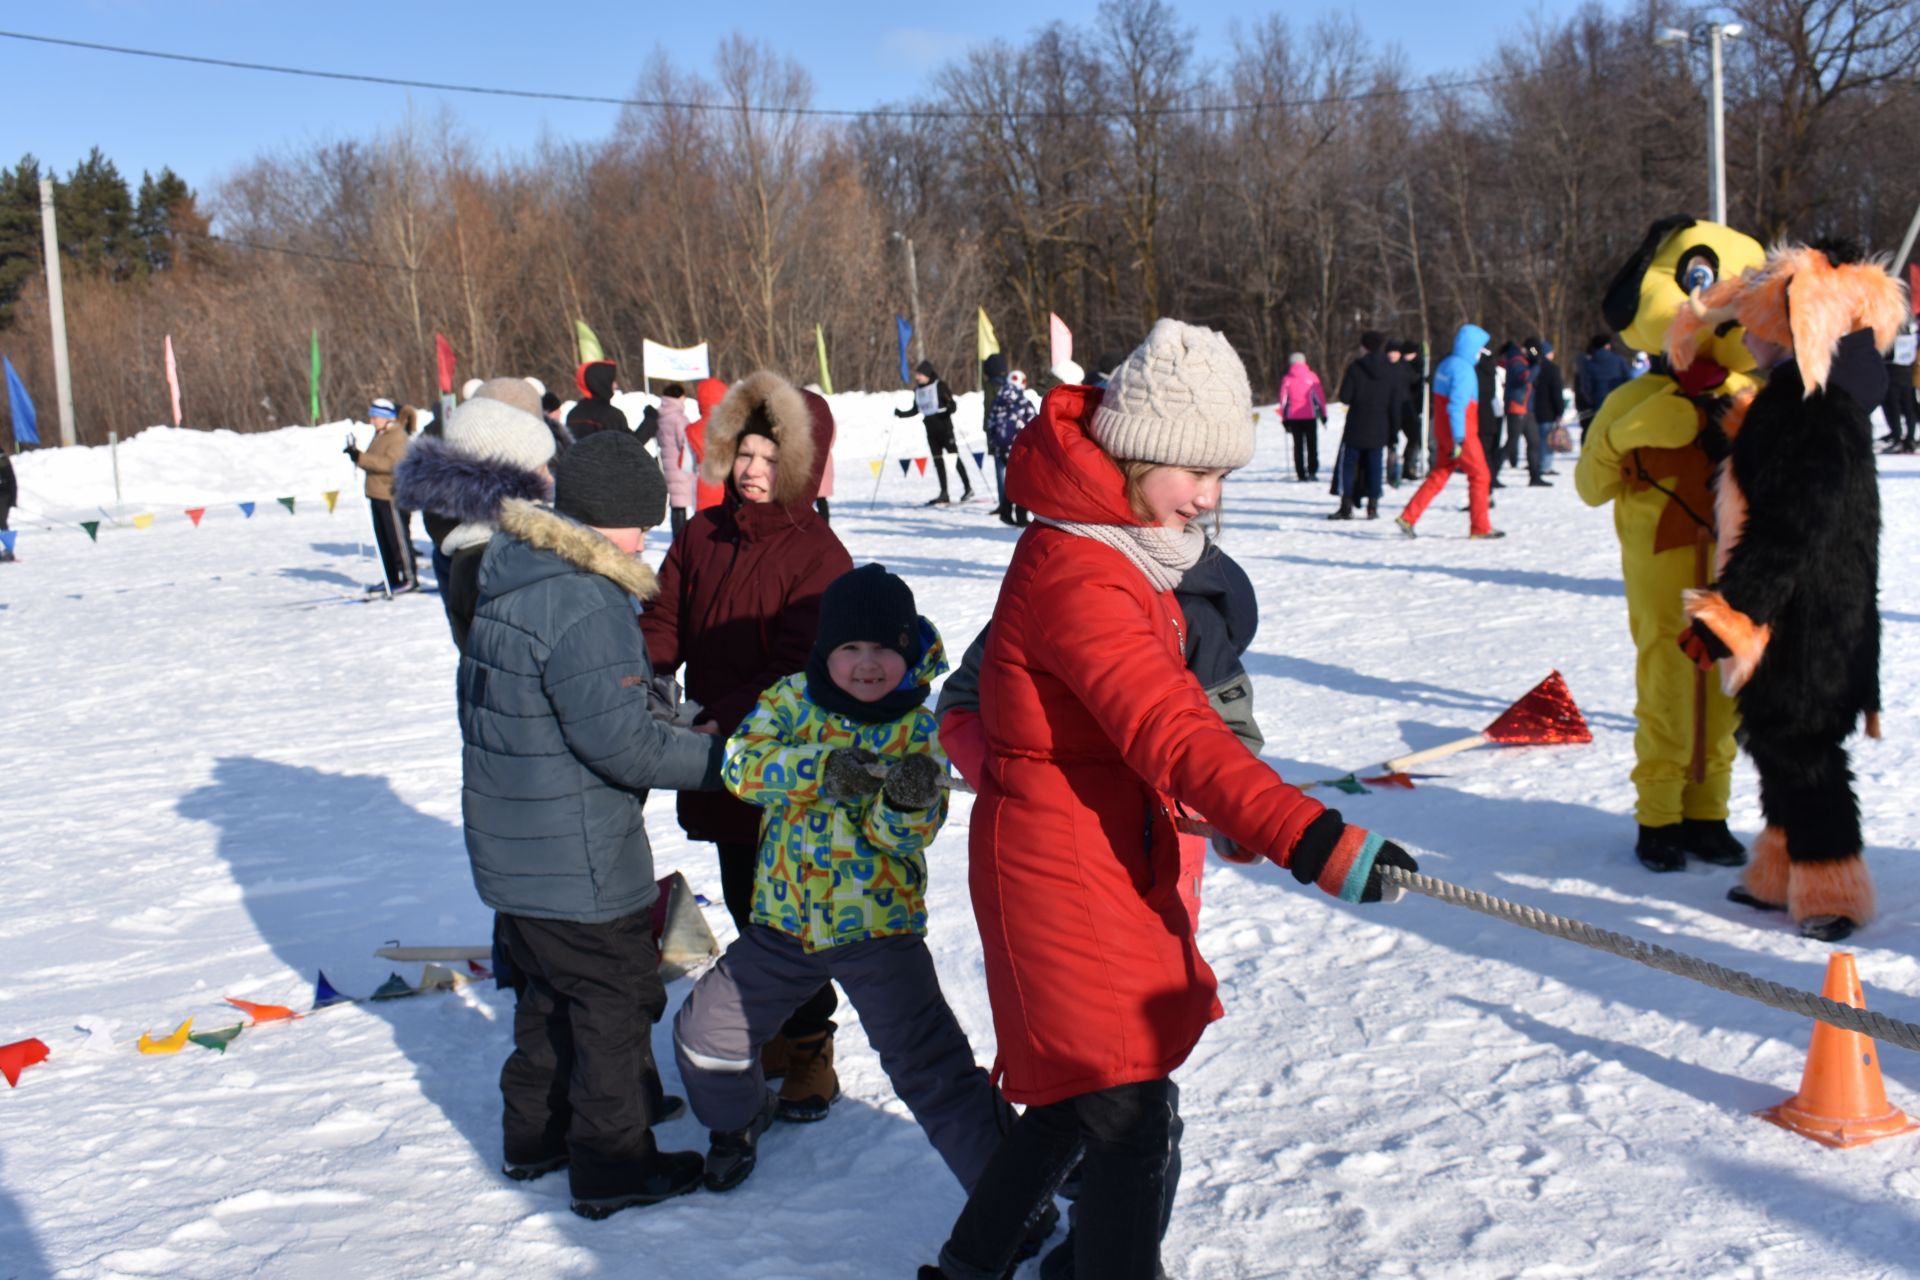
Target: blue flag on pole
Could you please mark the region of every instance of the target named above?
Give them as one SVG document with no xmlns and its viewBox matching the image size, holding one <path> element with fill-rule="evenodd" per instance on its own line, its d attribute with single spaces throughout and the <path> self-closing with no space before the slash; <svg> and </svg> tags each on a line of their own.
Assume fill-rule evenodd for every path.
<svg viewBox="0 0 1920 1280">
<path fill-rule="evenodd" d="M 911 378 L 908 351 L 908 343 L 913 331 L 912 327 L 904 317 L 896 315 L 896 325 L 898 338 L 900 374 L 903 385 L 911 385 Z"/>
<path fill-rule="evenodd" d="M 4 369 L 11 409 L 13 435 L 16 448 L 23 445 L 36 445 L 40 443 L 37 431 L 37 416 L 31 397 L 10 360 L 0 355 L 0 362 L 4 362 Z"/>
</svg>

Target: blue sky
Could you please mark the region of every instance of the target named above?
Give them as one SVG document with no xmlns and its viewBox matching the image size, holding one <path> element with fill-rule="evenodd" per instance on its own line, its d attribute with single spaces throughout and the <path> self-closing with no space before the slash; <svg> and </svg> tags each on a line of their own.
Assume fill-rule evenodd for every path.
<svg viewBox="0 0 1920 1280">
<path fill-rule="evenodd" d="M 68 0 L 63 4 L 0 5 L 0 29 L 173 52 L 392 77 L 392 86 L 341 83 L 165 62 L 0 39 L 0 81 L 8 103 L 0 124 L 0 163 L 31 152 L 64 173 L 95 144 L 136 184 L 142 170 L 168 164 L 202 191 L 254 155 L 336 137 L 368 135 L 401 123 L 409 109 L 430 121 L 447 105 L 482 153 L 523 153 L 544 135 L 573 142 L 604 137 L 617 117 L 617 107 L 489 98 L 408 88 L 412 79 L 622 96 L 635 92 L 637 72 L 657 44 L 692 68 L 707 70 L 718 38 L 736 28 L 784 50 L 812 73 L 818 107 L 860 108 L 909 98 L 931 72 L 973 42 L 1021 35 L 1050 20 L 1090 24 L 1097 0 L 977 0 L 965 6 L 906 6 L 862 0 L 823 4 L 742 2 L 592 5 L 493 0 L 427 4 L 417 0 L 339 0 L 300 6 L 257 0 Z M 1377 0 L 1365 11 L 1382 44 L 1397 43 L 1416 75 L 1467 72 L 1488 52 L 1493 27 L 1464 20 L 1458 7 L 1415 0 Z M 1205 58 L 1227 54 L 1234 24 L 1256 22 L 1277 6 L 1242 0 L 1174 0 Z M 1351 6 L 1314 0 L 1281 5 L 1296 28 Z M 1572 9 L 1571 0 L 1545 0 L 1552 11 Z"/>
</svg>

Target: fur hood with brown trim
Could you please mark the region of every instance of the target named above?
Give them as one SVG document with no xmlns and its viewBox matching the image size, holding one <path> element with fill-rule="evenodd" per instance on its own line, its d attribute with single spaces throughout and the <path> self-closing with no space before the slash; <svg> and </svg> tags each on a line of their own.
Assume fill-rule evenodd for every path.
<svg viewBox="0 0 1920 1280">
<path fill-rule="evenodd" d="M 502 504 L 499 531 L 537 551 L 547 552 L 575 568 L 604 577 L 624 592 L 646 603 L 659 593 L 654 571 L 640 560 L 626 555 L 595 530 L 559 515 L 537 503 L 521 499 L 508 499 Z M 487 595 L 499 594 L 523 583 L 496 582 L 494 574 L 483 579 L 482 588 Z"/>
<path fill-rule="evenodd" d="M 742 433 L 752 423 L 770 435 L 781 449 L 772 501 L 786 508 L 811 505 L 818 491 L 833 433 L 831 412 L 822 398 L 808 395 L 781 376 L 769 370 L 758 370 L 733 385 L 707 420 L 701 478 L 734 494 L 730 477 Z"/>
</svg>

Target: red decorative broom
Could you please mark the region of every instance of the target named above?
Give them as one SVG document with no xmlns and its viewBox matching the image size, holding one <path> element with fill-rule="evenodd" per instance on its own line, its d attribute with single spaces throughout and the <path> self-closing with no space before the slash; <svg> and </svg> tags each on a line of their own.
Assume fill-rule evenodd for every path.
<svg viewBox="0 0 1920 1280">
<path fill-rule="evenodd" d="M 1559 672 L 1553 672 L 1503 713 L 1483 731 L 1464 738 L 1386 761 L 1381 769 L 1388 774 L 1402 773 L 1415 766 L 1484 745 L 1548 745 L 1589 743 L 1593 736 Z"/>
</svg>

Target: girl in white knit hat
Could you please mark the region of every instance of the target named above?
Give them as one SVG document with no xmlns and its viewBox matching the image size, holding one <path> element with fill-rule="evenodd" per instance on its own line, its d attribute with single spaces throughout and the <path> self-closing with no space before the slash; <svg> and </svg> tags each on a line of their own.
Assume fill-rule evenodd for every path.
<svg viewBox="0 0 1920 1280">
<path fill-rule="evenodd" d="M 1181 890 L 1202 871 L 1198 856 L 1183 857 L 1171 814 L 1197 811 L 1242 847 L 1351 902 L 1381 899 L 1381 866 L 1414 867 L 1405 852 L 1296 790 L 1247 749 L 1221 719 L 1184 661 L 1185 621 L 1172 591 L 1207 545 L 1200 520 L 1218 504 L 1223 479 L 1254 454 L 1251 394 L 1243 365 L 1221 334 L 1163 318 L 1101 389 L 1059 386 L 1015 443 L 1009 463 L 1009 498 L 1034 514 L 1016 549 L 989 629 L 979 691 L 987 754 L 970 829 L 970 882 L 999 1050 L 995 1071 L 1007 1098 L 1027 1107 L 978 1184 L 930 1275 L 962 1280 L 1001 1276 L 1077 1158 L 1082 1160 L 1071 1252 L 1072 1274 L 1114 1280 L 1155 1278 L 1178 1168 L 1177 1090 L 1170 1079 L 1221 1010 L 1214 976 L 1196 947 L 1194 898 Z"/>
</svg>

